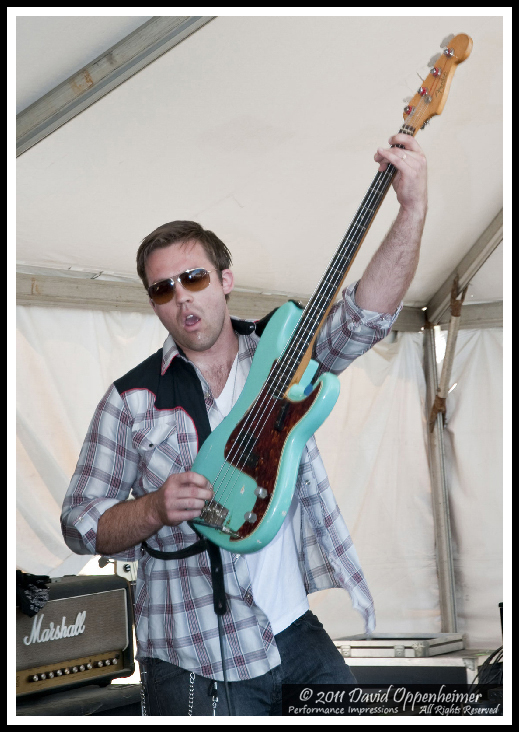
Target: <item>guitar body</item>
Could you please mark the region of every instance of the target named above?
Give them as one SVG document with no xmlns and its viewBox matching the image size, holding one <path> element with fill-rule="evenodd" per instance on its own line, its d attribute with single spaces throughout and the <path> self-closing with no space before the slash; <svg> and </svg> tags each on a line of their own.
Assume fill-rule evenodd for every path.
<svg viewBox="0 0 519 732">
<path fill-rule="evenodd" d="M 272 368 L 285 349 L 301 317 L 301 310 L 289 301 L 275 312 L 270 320 L 259 342 L 246 383 L 238 400 L 227 417 L 203 443 L 191 470 L 203 475 L 212 483 L 215 493 L 214 500 L 202 511 L 201 520 L 193 520 L 198 531 L 219 546 L 231 552 L 248 553 L 258 551 L 272 540 L 280 528 L 291 504 L 302 453 L 306 443 L 330 413 L 339 396 L 339 381 L 333 374 L 323 374 L 313 386 L 310 382 L 318 364 L 311 362 L 299 383 L 288 392 L 288 398 L 275 398 L 265 393 L 265 386 Z M 251 404 L 262 406 L 256 418 L 251 418 Z M 253 521 L 245 519 L 254 514 Z"/>
</svg>

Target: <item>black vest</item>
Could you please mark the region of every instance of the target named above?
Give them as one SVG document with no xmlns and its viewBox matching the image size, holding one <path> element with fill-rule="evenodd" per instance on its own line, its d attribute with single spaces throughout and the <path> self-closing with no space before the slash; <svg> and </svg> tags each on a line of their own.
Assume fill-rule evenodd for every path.
<svg viewBox="0 0 519 732">
<path fill-rule="evenodd" d="M 114 385 L 119 393 L 138 388 L 146 389 L 155 395 L 155 408 L 160 409 L 168 409 L 183 408 L 193 420 L 198 434 L 199 448 L 211 432 L 202 386 L 193 365 L 183 358 L 173 358 L 165 374 L 161 373 L 163 353 L 162 347 L 154 354 L 123 376 L 115 381 Z M 192 530 L 200 536 L 199 540 L 190 546 L 175 552 L 164 552 L 153 549 L 143 540 L 141 548 L 155 558 L 164 560 L 183 559 L 207 550 L 210 563 L 213 588 L 214 607 L 216 615 L 223 615 L 226 611 L 226 602 L 221 555 L 219 547 L 197 533 L 195 524 L 188 522 Z M 251 334 L 254 330 L 260 337 L 275 311 L 255 323 L 232 318 L 234 330 L 241 335 Z M 184 355 L 180 348 L 179 353 Z"/>
</svg>

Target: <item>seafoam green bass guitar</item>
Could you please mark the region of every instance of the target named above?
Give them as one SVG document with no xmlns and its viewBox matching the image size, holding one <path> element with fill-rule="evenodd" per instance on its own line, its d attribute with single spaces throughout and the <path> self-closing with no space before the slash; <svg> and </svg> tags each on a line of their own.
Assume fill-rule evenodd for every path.
<svg viewBox="0 0 519 732">
<path fill-rule="evenodd" d="M 265 547 L 277 534 L 290 507 L 304 445 L 330 413 L 339 395 L 339 381 L 333 374 L 325 373 L 315 379 L 319 365 L 311 357 L 316 336 L 339 292 L 348 271 L 397 171 L 390 164 L 385 171 L 377 173 L 324 275 L 304 310 L 290 301 L 278 309 L 270 320 L 259 342 L 244 389 L 229 415 L 207 438 L 196 457 L 192 470 L 205 476 L 213 486 L 215 496 L 203 509 L 200 518 L 192 520 L 198 531 L 220 547 L 236 553 L 251 553 Z M 432 117 L 442 112 L 457 64 L 465 60 L 472 50 L 472 39 L 462 34 L 444 40 L 445 50 L 431 61 L 432 71 L 404 110 L 404 123 L 400 132 L 414 136 Z"/>
</svg>

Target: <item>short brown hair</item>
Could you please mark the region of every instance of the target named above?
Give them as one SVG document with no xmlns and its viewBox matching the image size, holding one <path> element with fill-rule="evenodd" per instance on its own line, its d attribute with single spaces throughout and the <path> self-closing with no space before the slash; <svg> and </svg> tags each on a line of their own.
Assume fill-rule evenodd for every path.
<svg viewBox="0 0 519 732">
<path fill-rule="evenodd" d="M 148 290 L 149 284 L 145 269 L 145 265 L 148 258 L 154 250 L 167 247 L 174 243 L 185 243 L 194 239 L 200 243 L 211 262 L 218 271 L 218 275 L 221 282 L 221 271 L 230 268 L 232 261 L 231 254 L 227 247 L 212 231 L 206 230 L 198 223 L 191 221 L 173 221 L 159 227 L 143 239 L 137 253 L 137 272 L 143 283 L 146 290 Z"/>
</svg>

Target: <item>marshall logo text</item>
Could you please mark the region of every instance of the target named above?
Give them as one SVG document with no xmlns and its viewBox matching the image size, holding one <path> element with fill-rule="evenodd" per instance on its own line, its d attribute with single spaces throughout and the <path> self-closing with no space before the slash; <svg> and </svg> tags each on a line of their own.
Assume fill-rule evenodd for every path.
<svg viewBox="0 0 519 732">
<path fill-rule="evenodd" d="M 62 619 L 61 625 L 56 625 L 52 622 L 49 623 L 49 627 L 42 630 L 42 626 L 44 614 L 37 614 L 34 618 L 30 636 L 24 636 L 23 641 L 26 646 L 35 643 L 39 643 L 77 636 L 83 633 L 85 629 L 85 625 L 86 611 L 78 612 L 74 625 L 67 625 L 65 615 Z"/>
</svg>

